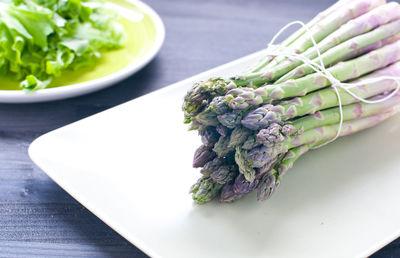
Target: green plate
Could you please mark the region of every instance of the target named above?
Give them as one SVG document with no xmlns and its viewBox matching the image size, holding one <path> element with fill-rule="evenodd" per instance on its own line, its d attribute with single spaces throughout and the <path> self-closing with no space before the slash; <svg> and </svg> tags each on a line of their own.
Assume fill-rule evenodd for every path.
<svg viewBox="0 0 400 258">
<path fill-rule="evenodd" d="M 154 58 L 163 43 L 165 32 L 163 24 L 159 16 L 149 7 L 143 3 L 135 0 L 112 0 L 107 2 L 108 7 L 117 11 L 120 15 L 119 21 L 124 27 L 127 35 L 127 39 L 124 44 L 123 48 L 115 50 L 103 52 L 101 57 L 96 65 L 75 71 L 70 70 L 64 71 L 60 77 L 55 78 L 48 89 L 41 90 L 32 94 L 27 94 L 18 87 L 19 83 L 8 77 L 0 77 L 0 102 L 38 102 L 66 98 L 80 95 L 95 91 L 111 85 L 133 74 Z"/>
</svg>

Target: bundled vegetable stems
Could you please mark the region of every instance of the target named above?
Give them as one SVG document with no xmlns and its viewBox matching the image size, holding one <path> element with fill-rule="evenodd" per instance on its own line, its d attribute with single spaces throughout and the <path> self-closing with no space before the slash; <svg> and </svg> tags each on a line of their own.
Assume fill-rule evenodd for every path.
<svg viewBox="0 0 400 258">
<path fill-rule="evenodd" d="M 201 168 L 202 177 L 190 189 L 196 203 L 204 203 L 216 198 L 223 202 L 232 202 L 253 191 L 257 191 L 258 200 L 267 200 L 280 184 L 282 178 L 300 156 L 315 147 L 328 142 L 338 134 L 344 136 L 372 127 L 398 112 L 400 104 L 400 93 L 394 93 L 398 88 L 397 81 L 388 79 L 371 82 L 366 80 L 377 79 L 383 76 L 400 77 L 400 5 L 394 2 L 388 3 L 382 0 L 341 0 L 308 23 L 309 35 L 304 27 L 299 29 L 279 45 L 294 53 L 301 54 L 308 59 L 318 63 L 320 59 L 311 39 L 310 34 L 317 44 L 324 64 L 330 74 L 339 82 L 357 82 L 358 86 L 351 89 L 352 95 L 342 88 L 337 88 L 342 104 L 342 115 L 340 114 L 339 99 L 337 93 L 327 78 L 299 60 L 286 58 L 281 55 L 274 56 L 268 55 L 242 74 L 228 78 L 212 78 L 207 81 L 196 83 L 188 92 L 184 99 L 183 108 L 186 122 L 192 130 L 198 130 L 203 142 L 194 155 L 193 167 Z M 379 103 L 360 102 L 360 98 L 370 100 L 378 100 L 389 96 L 393 96 Z M 343 124 L 339 125 L 342 118 Z"/>
</svg>

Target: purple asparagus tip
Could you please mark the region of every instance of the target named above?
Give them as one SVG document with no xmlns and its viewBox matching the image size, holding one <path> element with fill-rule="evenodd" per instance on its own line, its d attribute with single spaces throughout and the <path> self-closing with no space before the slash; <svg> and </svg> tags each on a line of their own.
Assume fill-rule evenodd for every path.
<svg viewBox="0 0 400 258">
<path fill-rule="evenodd" d="M 233 180 L 234 176 L 234 172 L 235 172 L 233 168 L 229 166 L 221 166 L 219 167 L 211 173 L 210 177 L 212 178 L 214 182 L 221 184 L 225 184 L 228 183 Z"/>
<path fill-rule="evenodd" d="M 201 167 L 202 167 L 208 162 L 212 160 L 216 155 L 216 153 L 212 151 L 212 147 L 211 149 L 210 147 L 205 145 L 201 145 L 196 151 L 194 156 L 193 165 L 194 168 Z"/>
<path fill-rule="evenodd" d="M 235 193 L 233 189 L 233 185 L 231 184 L 226 184 L 222 189 L 221 193 L 220 194 L 220 199 L 218 199 L 222 202 L 224 202 L 228 203 L 233 202 L 241 198 L 243 195 Z"/>
<path fill-rule="evenodd" d="M 260 202 L 261 201 L 269 199 L 275 190 L 277 186 L 278 185 L 274 174 L 268 174 L 264 175 L 258 188 L 257 194 L 257 198 Z"/>
<path fill-rule="evenodd" d="M 204 176 L 208 176 L 217 168 L 223 164 L 223 163 L 222 159 L 218 158 L 214 158 L 214 159 L 206 163 L 201 170 L 201 172 Z"/>
<path fill-rule="evenodd" d="M 216 128 L 217 132 L 222 136 L 227 136 L 229 132 L 229 128 L 226 127 L 222 125 L 217 125 Z"/>
<path fill-rule="evenodd" d="M 282 126 L 276 123 L 272 123 L 268 128 L 260 130 L 258 134 L 257 135 L 257 140 L 265 146 L 270 148 L 274 146 L 275 144 L 284 142 L 285 141 L 285 137 L 282 132 L 281 134 Z"/>
<path fill-rule="evenodd" d="M 247 181 L 243 174 L 239 174 L 236 178 L 234 183 L 233 185 L 233 189 L 236 194 L 244 195 L 245 194 L 249 193 L 254 190 L 258 186 L 259 180 L 257 178 L 252 182 Z"/>
<path fill-rule="evenodd" d="M 281 111 L 279 108 L 269 104 L 267 104 L 252 111 L 247 114 L 241 121 L 242 125 L 252 130 L 258 130 L 263 128 L 267 128 L 269 125 L 273 123 L 277 123 L 281 122 Z"/>
<path fill-rule="evenodd" d="M 239 126 L 242 118 L 242 117 L 241 113 L 237 111 L 232 111 L 234 112 L 228 112 L 221 115 L 218 115 L 217 118 L 220 123 L 226 127 L 231 128 L 235 128 L 238 124 Z"/>
</svg>

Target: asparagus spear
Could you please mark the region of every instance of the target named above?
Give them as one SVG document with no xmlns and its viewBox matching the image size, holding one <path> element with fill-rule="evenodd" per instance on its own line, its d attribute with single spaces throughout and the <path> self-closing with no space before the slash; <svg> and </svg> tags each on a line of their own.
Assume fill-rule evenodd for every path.
<svg viewBox="0 0 400 258">
<path fill-rule="evenodd" d="M 200 171 L 203 176 L 209 176 L 220 167 L 226 165 L 224 161 L 224 159 L 220 158 L 214 158 L 214 159 L 206 163 Z"/>
<path fill-rule="evenodd" d="M 231 135 L 226 135 L 228 136 L 222 136 L 215 145 L 213 149 L 214 152 L 217 153 L 218 157 L 223 157 L 227 155 L 232 151 L 235 150 L 229 146 L 230 136 Z"/>
<path fill-rule="evenodd" d="M 386 24 L 382 25 L 375 29 L 369 32 L 360 35 L 350 39 L 343 43 L 334 47 L 330 47 L 326 52 L 321 55 L 322 62 L 327 66 L 334 64 L 343 59 L 347 56 L 354 52 L 381 41 L 387 38 L 392 37 L 400 32 L 400 20 L 396 20 Z M 314 70 L 307 65 L 304 64 L 300 66 L 289 72 L 287 71 L 290 69 L 279 68 L 278 73 L 279 71 L 279 76 L 284 75 L 275 83 L 278 84 L 284 82 L 291 79 L 295 79 L 314 72 Z M 315 56 L 313 60 L 319 64 L 319 58 Z M 400 13 L 400 5 L 397 4 L 399 8 L 398 13 Z"/>
<path fill-rule="evenodd" d="M 372 104 L 364 103 L 359 103 L 343 106 L 342 111 L 342 115 L 343 121 L 349 121 L 357 118 L 361 118 L 366 116 L 375 115 L 380 113 L 400 103 L 400 98 L 399 94 L 395 94 L 394 96 L 389 99 L 385 101 Z M 312 115 L 302 117 L 292 121 L 289 125 L 293 126 L 295 132 L 300 133 L 307 130 L 325 125 L 338 124 L 340 120 L 340 115 L 338 107 L 319 111 Z M 384 95 L 378 95 L 371 98 L 368 100 L 376 100 L 388 96 L 388 94 Z M 289 135 L 284 129 L 283 132 L 285 135 Z M 293 135 L 294 133 L 289 133 Z"/>
<path fill-rule="evenodd" d="M 375 43 L 353 52 L 347 56 L 343 58 L 343 61 L 345 61 L 359 56 L 364 54 L 382 47 L 388 44 L 390 44 L 400 39 L 400 34 L 396 34 L 395 36 L 389 37 L 380 41 Z"/>
<path fill-rule="evenodd" d="M 295 161 L 297 161 L 300 157 L 311 149 L 315 146 L 319 146 L 327 141 L 322 141 L 310 144 L 303 145 L 293 148 L 287 152 L 284 156 L 274 168 L 269 171 L 269 173 L 265 174 L 258 188 L 257 193 L 257 200 L 261 201 L 269 199 L 279 186 L 282 178 L 287 172 L 287 171 L 293 167 Z"/>
<path fill-rule="evenodd" d="M 328 18 L 331 15 L 341 10 L 340 8 L 347 4 L 354 2 L 354 0 L 340 0 L 324 11 L 318 14 L 310 21 L 306 24 L 307 28 L 312 28 L 317 25 L 323 20 Z M 301 37 L 306 36 L 304 35 L 306 32 L 306 28 L 302 27 L 299 29 L 278 45 L 280 45 L 286 47 L 290 46 L 292 44 Z M 267 55 L 262 59 L 253 67 L 249 69 L 250 73 L 252 73 L 257 72 L 263 69 L 263 68 L 275 57 L 271 55 Z"/>
<path fill-rule="evenodd" d="M 210 174 L 210 178 L 215 182 L 223 185 L 232 181 L 238 173 L 237 171 L 237 167 L 233 165 L 229 166 L 221 166 L 219 167 L 214 171 Z"/>
<path fill-rule="evenodd" d="M 270 122 L 279 122 L 296 117 L 314 113 L 321 110 L 337 106 L 338 102 L 337 94 L 333 88 L 326 88 L 306 95 L 301 97 L 297 97 L 274 106 L 268 104 L 248 113 L 241 121 L 242 125 L 252 130 L 258 130 L 262 128 L 266 128 Z M 357 96 L 365 99 L 379 94 L 393 90 L 398 87 L 398 83 L 393 80 L 383 80 L 373 83 L 365 84 L 351 89 L 351 92 Z M 376 78 L 383 76 L 400 76 L 400 62 L 396 62 L 388 67 L 381 69 L 354 82 L 361 82 L 365 80 Z M 343 89 L 337 88 L 343 105 L 359 102 L 360 101 Z"/>
<path fill-rule="evenodd" d="M 229 183 L 224 185 L 220 193 L 219 200 L 221 202 L 229 203 L 237 200 L 255 190 L 258 188 L 258 195 L 266 195 L 268 191 L 268 193 L 270 196 L 279 184 L 276 180 L 277 177 L 275 169 L 268 172 L 270 173 L 259 175 L 255 181 L 251 182 L 247 181 L 242 174 L 238 175 L 233 183 Z"/>
<path fill-rule="evenodd" d="M 210 161 L 216 156 L 215 152 L 213 152 L 212 147 L 208 146 L 203 144 L 197 149 L 194 156 L 193 165 L 194 168 L 203 167 L 206 163 Z"/>
<path fill-rule="evenodd" d="M 192 88 L 188 91 L 184 98 L 183 109 L 185 116 L 185 123 L 190 123 L 190 117 L 200 112 L 203 107 L 216 96 L 225 94 L 228 88 L 229 90 L 228 83 L 224 79 L 220 78 L 216 78 L 214 79 L 210 79 L 207 81 L 202 81 L 194 84 Z"/>
<path fill-rule="evenodd" d="M 287 171 L 293 167 L 295 161 L 297 161 L 300 157 L 301 156 L 310 150 L 314 145 L 316 146 L 320 145 L 324 143 L 324 141 L 320 141 L 322 142 L 318 142 L 315 144 L 309 144 L 303 145 L 293 148 L 287 152 L 281 162 L 277 165 L 276 170 L 279 176 L 279 178 L 282 178 L 287 172 Z"/>
<path fill-rule="evenodd" d="M 331 6 L 325 10 L 319 13 L 310 21 L 306 24 L 308 28 L 311 28 L 317 25 L 323 20 L 330 17 L 332 14 L 342 10 L 341 8 L 345 5 L 355 2 L 355 0 L 339 0 Z M 300 28 L 281 43 L 282 45 L 287 46 L 288 46 L 304 35 L 306 33 L 306 29 L 303 27 Z"/>
<path fill-rule="evenodd" d="M 289 49 L 296 53 L 302 53 L 306 50 L 313 46 L 312 40 L 309 35 L 312 35 L 317 44 L 328 35 L 337 30 L 340 26 L 353 19 L 370 11 L 377 7 L 386 3 L 386 1 L 376 0 L 368 1 L 364 1 L 355 1 L 347 4 L 341 7 L 338 12 L 334 12 L 325 19 L 319 22 L 318 26 L 315 26 L 310 29 L 310 34 L 305 33 L 303 38 L 302 37 L 293 44 L 290 45 Z M 278 64 L 282 61 L 286 59 L 285 57 L 277 57 L 268 64 L 265 68 L 271 68 Z"/>
<path fill-rule="evenodd" d="M 232 182 L 238 174 L 237 166 L 234 163 L 233 157 L 227 156 L 228 157 L 218 158 L 218 157 L 206 163 L 201 170 L 202 177 L 191 187 L 190 192 L 193 198 L 196 202 L 201 203 L 207 202 L 216 197 L 222 187 L 227 184 Z"/>
<path fill-rule="evenodd" d="M 394 35 L 397 28 L 392 28 L 389 26 L 381 26 L 390 22 L 400 19 L 400 5 L 394 1 L 385 5 L 380 6 L 365 14 L 355 19 L 348 22 L 328 36 L 318 44 L 318 49 L 321 54 L 326 53 L 325 55 L 322 55 L 324 63 L 326 66 L 343 59 L 351 53 L 355 52 L 368 46 L 374 44 Z M 303 70 L 298 66 L 303 63 L 299 60 L 292 60 L 288 59 L 267 71 L 264 75 L 273 81 L 282 76 L 285 75 L 274 84 L 283 82 L 289 79 L 299 77 L 301 72 L 307 72 L 308 70 Z M 303 55 L 309 59 L 317 61 L 317 52 L 315 48 L 311 46 Z M 287 73 L 297 67 L 299 67 L 288 74 Z M 370 33 L 365 33 L 370 31 Z"/>
<path fill-rule="evenodd" d="M 239 145 L 244 143 L 252 133 L 252 131 L 246 128 L 240 126 L 238 127 L 237 127 L 233 130 L 229 140 L 228 148 L 234 148 Z"/>
<path fill-rule="evenodd" d="M 219 191 L 223 186 L 222 184 L 219 184 L 215 182 L 208 176 L 203 176 L 191 187 L 190 192 L 194 201 L 200 204 L 208 202 L 215 198 L 218 195 Z"/>
<path fill-rule="evenodd" d="M 219 201 L 221 202 L 230 203 L 238 200 L 244 195 L 235 193 L 234 189 L 233 188 L 233 183 L 229 184 L 224 185 L 222 189 L 219 197 Z"/>
<path fill-rule="evenodd" d="M 226 100 L 229 101 L 229 106 L 233 109 L 244 109 L 273 101 L 298 96 L 303 96 L 310 92 L 330 86 L 330 81 L 322 75 L 315 73 L 301 78 L 288 81 L 278 85 L 267 85 L 257 89 L 247 88 L 239 88 L 229 91 L 226 96 Z M 357 78 L 363 75 L 381 68 L 400 60 L 400 40 L 397 41 L 354 59 L 339 63 L 327 69 L 338 81 L 345 81 Z"/>
</svg>

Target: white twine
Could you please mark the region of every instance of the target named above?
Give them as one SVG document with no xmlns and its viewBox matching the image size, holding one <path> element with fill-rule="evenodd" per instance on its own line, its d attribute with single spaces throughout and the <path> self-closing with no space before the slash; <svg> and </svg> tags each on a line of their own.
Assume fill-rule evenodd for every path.
<svg viewBox="0 0 400 258">
<path fill-rule="evenodd" d="M 343 110 L 341 97 L 338 88 L 342 89 L 361 102 L 372 104 L 383 102 L 394 96 L 400 89 L 400 77 L 390 76 L 381 76 L 373 78 L 364 79 L 354 83 L 342 83 L 331 74 L 325 67 L 319 48 L 307 25 L 300 21 L 293 21 L 282 28 L 272 39 L 268 45 L 267 52 L 268 55 L 288 57 L 286 58 L 299 60 L 320 75 L 330 81 L 332 87 L 335 91 L 338 98 L 338 103 L 340 116 L 340 120 L 338 130 L 336 136 L 322 144 L 312 148 L 316 149 L 326 145 L 334 141 L 340 136 L 343 125 Z M 285 47 L 273 44 L 281 34 L 290 27 L 297 24 L 301 25 L 305 30 L 312 42 L 314 48 L 318 56 L 319 64 L 316 62 L 306 57 L 302 54 L 297 54 Z M 351 89 L 366 84 L 378 82 L 384 80 L 393 80 L 397 83 L 397 87 L 387 96 L 377 100 L 368 100 L 358 96 L 349 89 Z"/>
</svg>

